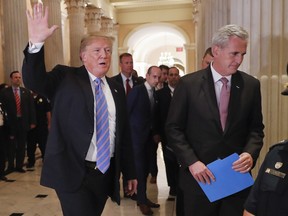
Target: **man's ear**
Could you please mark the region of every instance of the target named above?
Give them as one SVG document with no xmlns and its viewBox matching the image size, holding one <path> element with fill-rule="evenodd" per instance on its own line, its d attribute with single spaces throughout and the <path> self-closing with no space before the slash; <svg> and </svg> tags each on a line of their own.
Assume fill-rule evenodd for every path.
<svg viewBox="0 0 288 216">
<path fill-rule="evenodd" d="M 214 45 L 213 47 L 212 45 L 212 50 L 211 50 L 214 57 L 215 57 L 220 54 L 219 53 L 219 52 L 221 48 L 218 46 Z"/>
<path fill-rule="evenodd" d="M 85 52 L 82 52 L 82 54 L 81 52 L 79 56 L 81 61 L 83 62 L 87 59 L 85 59 L 86 57 Z"/>
</svg>

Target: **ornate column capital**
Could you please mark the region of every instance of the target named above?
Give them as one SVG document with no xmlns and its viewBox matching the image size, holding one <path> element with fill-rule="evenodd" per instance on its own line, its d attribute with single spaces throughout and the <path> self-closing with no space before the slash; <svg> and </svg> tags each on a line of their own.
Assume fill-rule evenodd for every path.
<svg viewBox="0 0 288 216">
<path fill-rule="evenodd" d="M 114 28 L 113 20 L 111 18 L 104 16 L 102 16 L 101 19 L 101 32 L 108 33 L 106 34 L 112 35 L 113 33 L 113 26 Z"/>
<path fill-rule="evenodd" d="M 100 31 L 101 25 L 101 16 L 103 15 L 103 11 L 102 9 L 97 7 L 93 5 L 87 5 L 85 9 L 86 9 L 85 16 L 85 24 L 87 28 L 88 32 Z"/>
<path fill-rule="evenodd" d="M 85 10 L 85 6 L 86 4 L 85 0 L 66 0 L 63 2 L 67 5 L 67 9 L 66 7 L 68 14 L 68 15 L 71 14 L 79 12 L 79 10 Z"/>
</svg>

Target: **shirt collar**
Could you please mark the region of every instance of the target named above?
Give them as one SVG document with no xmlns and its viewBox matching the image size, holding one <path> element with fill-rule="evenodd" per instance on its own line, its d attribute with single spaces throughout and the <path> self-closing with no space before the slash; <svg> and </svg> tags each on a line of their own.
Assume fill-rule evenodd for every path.
<svg viewBox="0 0 288 216">
<path fill-rule="evenodd" d="M 222 77 L 224 77 L 228 79 L 228 83 L 231 83 L 231 75 L 227 76 L 223 76 L 216 71 L 213 67 L 213 61 L 210 65 L 211 71 L 212 71 L 212 75 L 214 82 L 215 83 L 219 81 Z"/>
<path fill-rule="evenodd" d="M 88 70 L 88 74 L 91 81 L 94 82 L 97 77 L 90 72 Z M 103 84 L 106 85 L 107 83 L 106 76 L 101 77 L 103 78 L 99 78 L 101 79 Z"/>
<path fill-rule="evenodd" d="M 153 89 L 146 80 L 144 84 L 147 90 L 153 90 Z"/>
<path fill-rule="evenodd" d="M 171 92 L 174 92 L 174 89 L 176 88 L 174 88 L 168 84 L 168 86 Z"/>
<path fill-rule="evenodd" d="M 127 78 L 121 71 L 120 75 L 121 73 L 122 80 L 127 81 L 125 80 L 129 79 L 129 82 L 132 78 L 132 74 L 130 77 Z"/>
</svg>

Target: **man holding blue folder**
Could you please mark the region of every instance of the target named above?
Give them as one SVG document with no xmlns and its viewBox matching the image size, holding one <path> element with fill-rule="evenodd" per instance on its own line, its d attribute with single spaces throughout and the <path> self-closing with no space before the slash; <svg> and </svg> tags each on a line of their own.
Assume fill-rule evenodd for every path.
<svg viewBox="0 0 288 216">
<path fill-rule="evenodd" d="M 179 176 L 180 187 L 184 193 L 184 208 L 185 216 L 239 216 L 243 214 L 243 205 L 248 195 L 250 188 L 246 189 L 211 203 L 198 183 L 210 184 L 217 180 L 214 174 L 207 166 L 211 162 L 225 158 L 232 154 L 237 153 L 239 158 L 231 164 L 231 169 L 240 173 L 247 173 L 253 168 L 263 144 L 264 128 L 262 121 L 260 82 L 252 76 L 238 70 L 246 53 L 248 41 L 248 32 L 241 27 L 233 24 L 220 28 L 213 37 L 212 44 L 213 62 L 206 68 L 182 77 L 174 92 L 174 96 L 171 103 L 166 126 L 166 131 L 168 138 L 168 144 L 174 151 L 182 165 Z"/>
</svg>

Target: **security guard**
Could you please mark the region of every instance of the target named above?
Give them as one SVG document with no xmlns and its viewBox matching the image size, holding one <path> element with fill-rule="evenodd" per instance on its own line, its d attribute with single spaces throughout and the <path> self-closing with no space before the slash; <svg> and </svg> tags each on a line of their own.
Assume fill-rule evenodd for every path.
<svg viewBox="0 0 288 216">
<path fill-rule="evenodd" d="M 33 170 L 35 162 L 35 153 L 37 145 L 38 144 L 41 154 L 42 160 L 44 157 L 45 151 L 48 134 L 50 126 L 51 116 L 51 105 L 49 101 L 45 97 L 34 92 L 32 92 L 35 107 L 37 123 L 36 127 L 30 130 L 27 137 L 27 150 L 28 162 L 26 166 L 29 170 Z"/>
<path fill-rule="evenodd" d="M 254 215 L 261 216 L 288 216 L 288 140 L 284 140 L 279 143 L 271 147 L 265 158 L 263 163 L 259 171 L 258 176 L 253 186 L 244 206 L 245 210 L 243 216 L 250 216 Z"/>
</svg>

